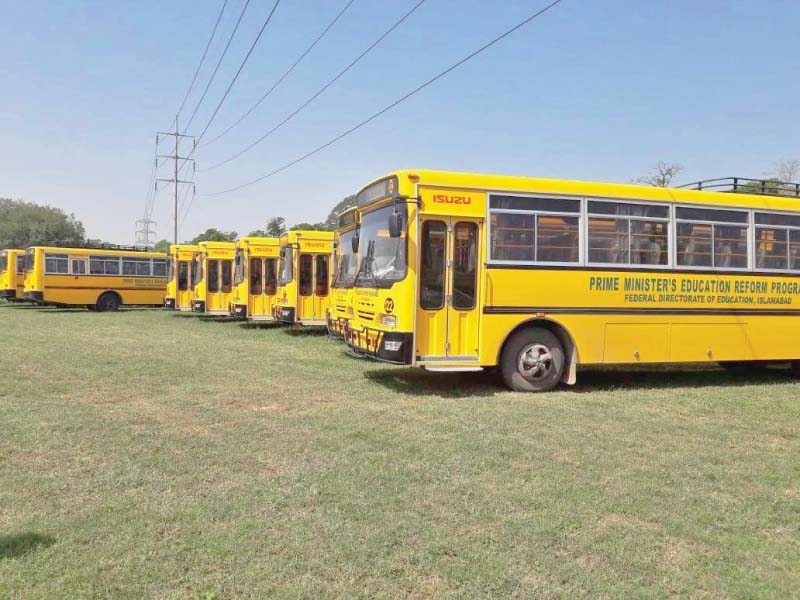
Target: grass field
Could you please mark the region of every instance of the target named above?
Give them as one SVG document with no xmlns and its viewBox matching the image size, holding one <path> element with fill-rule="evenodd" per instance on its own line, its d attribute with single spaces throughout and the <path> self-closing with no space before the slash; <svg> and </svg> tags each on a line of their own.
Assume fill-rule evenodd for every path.
<svg viewBox="0 0 800 600">
<path fill-rule="evenodd" d="M 365 598 L 694 597 L 783 598 L 800 596 L 800 388 L 780 369 L 745 377 L 708 369 L 582 373 L 577 387 L 541 395 L 510 394 L 485 375 L 437 375 L 348 358 L 340 344 L 304 330 L 249 326 L 151 310 L 125 311 L 116 314 L 0 305 L 0 598 Z"/>
</svg>

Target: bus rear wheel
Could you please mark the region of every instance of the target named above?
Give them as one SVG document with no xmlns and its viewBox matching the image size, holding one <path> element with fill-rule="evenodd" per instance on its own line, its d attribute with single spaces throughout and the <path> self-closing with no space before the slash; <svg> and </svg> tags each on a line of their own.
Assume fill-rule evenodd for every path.
<svg viewBox="0 0 800 600">
<path fill-rule="evenodd" d="M 118 294 L 111 292 L 103 293 L 98 300 L 96 305 L 96 309 L 98 312 L 117 311 L 121 303 Z"/>
<path fill-rule="evenodd" d="M 553 389 L 560 382 L 565 366 L 565 356 L 562 344 L 555 335 L 545 329 L 535 328 L 528 328 L 515 333 L 507 343 L 501 356 L 500 367 L 503 378 L 508 387 L 516 391 L 542 392 Z"/>
</svg>

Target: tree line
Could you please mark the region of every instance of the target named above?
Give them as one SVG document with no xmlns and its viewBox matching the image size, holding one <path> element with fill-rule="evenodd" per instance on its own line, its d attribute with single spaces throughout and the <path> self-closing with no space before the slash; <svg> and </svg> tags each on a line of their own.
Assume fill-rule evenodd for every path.
<svg viewBox="0 0 800 600">
<path fill-rule="evenodd" d="M 36 245 L 78 246 L 83 245 L 98 245 L 104 243 L 98 239 L 87 238 L 84 226 L 73 214 L 68 214 L 61 209 L 26 201 L 0 198 L 0 248 L 24 248 Z M 645 175 L 634 179 L 632 183 L 668 188 L 683 170 L 682 164 L 660 161 Z M 766 179 L 766 184 L 768 191 L 780 191 L 783 182 L 796 182 L 800 180 L 800 159 L 780 160 Z M 355 204 L 355 196 L 348 196 L 334 206 L 325 220 L 317 223 L 302 222 L 292 225 L 291 229 L 332 231 L 336 229 L 338 214 Z M 258 229 L 248 233 L 248 237 L 278 237 L 288 229 L 285 218 L 277 216 L 267 220 L 263 229 Z M 236 231 L 222 231 L 215 228 L 209 228 L 185 243 L 195 244 L 204 241 L 235 241 L 239 237 Z M 166 252 L 170 244 L 169 240 L 160 240 L 154 246 L 153 250 Z M 752 184 L 754 192 L 760 192 L 760 184 Z M 743 184 L 740 190 L 747 191 L 747 184 Z"/>
</svg>

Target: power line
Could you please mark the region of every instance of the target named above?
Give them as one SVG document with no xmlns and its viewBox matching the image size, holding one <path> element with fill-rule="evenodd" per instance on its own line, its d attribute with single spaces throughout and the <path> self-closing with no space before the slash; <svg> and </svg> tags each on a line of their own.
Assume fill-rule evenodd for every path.
<svg viewBox="0 0 800 600">
<path fill-rule="evenodd" d="M 251 0 L 246 0 L 239 17 L 233 30 L 230 35 L 221 55 L 216 65 L 200 99 L 189 120 L 185 129 L 187 131 L 202 104 L 211 85 L 228 50 L 232 41 L 236 34 Z"/>
<path fill-rule="evenodd" d="M 196 187 L 193 182 L 192 188 L 192 195 L 188 203 L 181 219 L 180 223 L 180 227 L 182 227 L 191 209 L 194 200 L 196 196 Z M 185 191 L 183 198 L 181 202 L 181 209 L 186 202 L 186 198 L 188 195 L 188 191 Z"/>
<path fill-rule="evenodd" d="M 238 69 L 206 125 L 202 132 L 198 137 L 198 142 L 202 139 L 216 116 L 222 105 L 227 98 L 233 86 L 244 68 L 267 26 L 271 20 L 281 0 L 276 0 L 272 8 L 253 42 Z"/>
<path fill-rule="evenodd" d="M 342 133 L 316 148 L 280 167 L 257 178 L 229 189 L 202 195 L 207 196 L 216 196 L 236 191 L 269 178 L 305 160 L 337 142 L 356 131 L 429 86 L 518 30 L 559 4 L 563 0 L 555 0 L 468 55 L 379 111 Z"/>
<path fill-rule="evenodd" d="M 217 141 L 241 123 L 279 86 L 304 59 L 333 27 L 353 3 L 356 0 L 349 0 L 345 5 L 327 26 L 306 49 L 300 56 L 266 92 L 262 97 L 239 118 L 215 137 L 201 146 L 207 146 Z"/>
<path fill-rule="evenodd" d="M 177 113 L 179 116 L 182 111 L 193 87 L 207 55 L 209 49 L 214 38 L 226 7 L 228 0 L 224 0 L 221 9 L 217 18 L 211 34 L 203 52 L 199 63 L 189 86 Z"/>
<path fill-rule="evenodd" d="M 260 30 L 230 83 L 227 89 L 200 135 L 197 136 L 196 143 L 187 157 L 191 159 L 194 156 L 199 143 L 202 139 L 213 121 L 222 105 L 228 96 L 233 86 L 238 78 L 261 37 L 266 27 L 271 20 L 281 0 L 276 0 L 270 12 L 262 25 Z M 188 163 L 184 163 L 180 168 L 181 173 Z"/>
<path fill-rule="evenodd" d="M 376 47 L 419 8 L 426 0 L 419 0 L 416 4 L 358 56 L 334 77 L 295 110 L 265 134 L 235 154 L 222 161 L 203 169 L 197 169 L 201 172 L 209 171 L 219 167 L 232 161 L 244 154 L 262 142 L 274 133 L 298 114 L 345 74 Z"/>
</svg>

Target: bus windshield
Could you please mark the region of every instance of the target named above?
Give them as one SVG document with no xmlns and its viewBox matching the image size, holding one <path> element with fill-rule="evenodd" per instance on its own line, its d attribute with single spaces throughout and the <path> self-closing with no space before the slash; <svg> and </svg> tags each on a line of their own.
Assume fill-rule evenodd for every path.
<svg viewBox="0 0 800 600">
<path fill-rule="evenodd" d="M 35 251 L 32 247 L 26 251 L 25 268 L 26 271 L 32 271 L 34 267 L 34 263 Z"/>
<path fill-rule="evenodd" d="M 339 288 L 349 288 L 353 287 L 357 273 L 358 267 L 358 256 L 352 250 L 352 241 L 358 230 L 352 230 L 340 235 L 337 257 L 334 287 Z"/>
<path fill-rule="evenodd" d="M 362 217 L 359 247 L 360 264 L 358 268 L 355 284 L 379 287 L 389 287 L 395 282 L 404 279 L 407 271 L 406 254 L 406 232 L 407 228 L 406 209 L 405 204 L 397 207 L 402 216 L 402 224 L 401 235 L 396 238 L 389 237 L 388 222 L 390 216 L 396 209 L 394 205 L 389 205 L 366 214 Z"/>
</svg>

